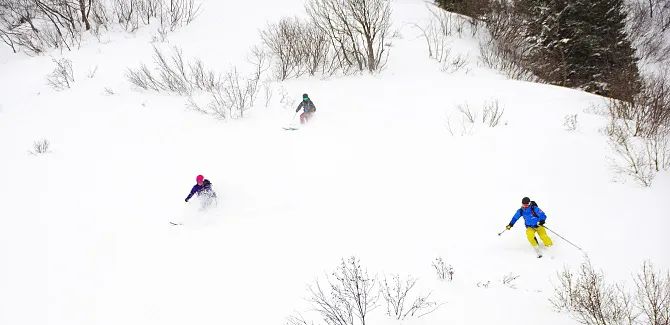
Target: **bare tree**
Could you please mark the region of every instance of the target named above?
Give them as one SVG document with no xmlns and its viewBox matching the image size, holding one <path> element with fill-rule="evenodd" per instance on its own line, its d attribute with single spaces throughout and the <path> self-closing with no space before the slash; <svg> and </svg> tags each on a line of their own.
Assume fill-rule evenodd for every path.
<svg viewBox="0 0 670 325">
<path fill-rule="evenodd" d="M 72 68 L 72 62 L 68 59 L 64 58 L 59 60 L 53 59 L 52 61 L 56 64 L 56 68 L 48 75 L 47 79 L 48 85 L 57 90 L 63 90 L 71 87 L 71 85 L 74 81 L 73 69 Z"/>
<path fill-rule="evenodd" d="M 642 316 L 644 324 L 657 325 L 665 325 L 670 324 L 670 273 L 663 274 L 654 270 L 653 264 L 649 261 L 644 261 L 642 268 L 635 278 L 637 303 L 636 307 L 642 311 Z"/>
<path fill-rule="evenodd" d="M 310 300 L 315 310 L 319 312 L 324 321 L 331 325 L 354 325 L 354 316 L 360 321 L 361 325 L 365 325 L 368 312 L 376 307 L 376 303 L 379 296 L 376 290 L 377 287 L 376 278 L 369 276 L 366 270 L 362 268 L 358 259 L 354 257 L 346 259 L 342 259 L 341 263 L 333 274 L 328 278 L 329 292 L 324 291 L 319 282 L 310 287 L 311 296 Z"/>
<path fill-rule="evenodd" d="M 334 60 L 343 71 L 347 72 L 352 68 L 357 71 L 365 71 L 374 72 L 382 69 L 388 56 L 388 41 L 391 24 L 390 17 L 391 12 L 389 0 L 310 0 L 306 6 L 306 11 L 316 26 L 328 35 L 332 47 L 335 53 Z"/>
<path fill-rule="evenodd" d="M 437 302 L 429 301 L 430 293 L 416 296 L 412 299 L 410 293 L 416 284 L 417 279 L 410 277 L 401 280 L 399 275 L 393 275 L 390 280 L 385 278 L 381 285 L 381 293 L 387 304 L 387 315 L 399 320 L 405 319 L 408 317 L 415 317 L 419 318 L 433 312 L 441 306 Z"/>
</svg>

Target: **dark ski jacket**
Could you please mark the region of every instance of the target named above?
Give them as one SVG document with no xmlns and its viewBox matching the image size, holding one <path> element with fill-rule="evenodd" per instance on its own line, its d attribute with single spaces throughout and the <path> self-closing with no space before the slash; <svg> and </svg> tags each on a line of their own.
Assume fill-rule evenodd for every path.
<svg viewBox="0 0 670 325">
<path fill-rule="evenodd" d="M 311 113 L 316 111 L 316 108 L 314 104 L 310 99 L 307 100 L 303 100 L 298 106 L 296 110 L 296 112 L 300 111 L 300 109 L 304 109 L 304 112 L 307 113 Z"/>
<path fill-rule="evenodd" d="M 205 179 L 202 185 L 197 185 L 199 184 L 194 185 L 190 193 L 186 198 L 185 201 L 188 202 L 192 197 L 192 196 L 197 194 L 199 196 L 202 194 L 214 197 L 216 197 L 216 195 L 212 189 L 210 180 Z"/>
</svg>

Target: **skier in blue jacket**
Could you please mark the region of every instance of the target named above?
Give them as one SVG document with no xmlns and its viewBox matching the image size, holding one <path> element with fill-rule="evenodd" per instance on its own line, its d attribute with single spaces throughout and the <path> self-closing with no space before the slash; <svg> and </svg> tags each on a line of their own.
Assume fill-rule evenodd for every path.
<svg viewBox="0 0 670 325">
<path fill-rule="evenodd" d="M 216 193 L 213 191 L 211 182 L 209 180 L 205 179 L 203 175 L 198 175 L 196 178 L 196 185 L 193 186 L 188 196 L 186 197 L 185 202 L 187 202 L 195 195 L 202 198 L 202 206 L 206 207 L 210 205 L 212 201 L 216 199 Z"/>
<path fill-rule="evenodd" d="M 519 218 L 523 216 L 526 229 L 526 235 L 529 242 L 535 249 L 539 244 L 535 238 L 535 233 L 537 233 L 542 241 L 545 247 L 549 247 L 554 244 L 547 234 L 543 225 L 545 224 L 547 217 L 545 213 L 532 201 L 527 197 L 522 198 L 522 206 L 514 215 L 510 222 L 506 227 L 507 231 L 511 229 Z"/>
</svg>

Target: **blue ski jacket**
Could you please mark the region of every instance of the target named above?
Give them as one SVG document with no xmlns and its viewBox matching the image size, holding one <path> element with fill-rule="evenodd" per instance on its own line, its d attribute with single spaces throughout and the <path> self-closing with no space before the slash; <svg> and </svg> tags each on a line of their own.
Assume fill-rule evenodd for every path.
<svg viewBox="0 0 670 325">
<path fill-rule="evenodd" d="M 192 196 L 197 194 L 199 196 L 202 194 L 206 194 L 213 197 L 216 197 L 216 195 L 213 191 L 211 186 L 211 182 L 209 180 L 205 179 L 202 185 L 197 185 L 199 184 L 194 185 L 190 193 L 186 198 L 185 201 L 188 202 L 188 200 L 192 198 Z"/>
<path fill-rule="evenodd" d="M 513 226 L 516 221 L 521 217 L 523 217 L 525 222 L 525 227 L 537 227 L 539 221 L 546 220 L 547 216 L 538 206 L 530 206 L 526 208 L 521 208 L 517 210 L 510 222 L 509 225 Z"/>
</svg>

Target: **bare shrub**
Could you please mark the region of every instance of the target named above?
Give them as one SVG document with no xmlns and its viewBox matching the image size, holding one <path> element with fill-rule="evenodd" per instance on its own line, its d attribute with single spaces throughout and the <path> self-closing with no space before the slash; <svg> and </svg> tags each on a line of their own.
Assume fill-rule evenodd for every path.
<svg viewBox="0 0 670 325">
<path fill-rule="evenodd" d="M 417 295 L 412 300 L 410 292 L 416 286 L 417 279 L 410 277 L 401 280 L 399 275 L 393 275 L 390 280 L 386 277 L 381 285 L 381 293 L 387 304 L 387 315 L 399 320 L 403 320 L 409 317 L 415 317 L 419 318 L 433 312 L 438 309 L 440 305 L 436 302 L 428 300 L 430 293 L 423 295 Z M 409 305 L 408 304 L 409 301 L 413 301 Z"/>
<path fill-rule="evenodd" d="M 370 277 L 367 272 L 362 268 L 358 259 L 354 257 L 351 257 L 346 260 L 342 259 L 341 263 L 333 274 L 327 279 L 329 291 L 324 291 L 318 280 L 315 285 L 310 287 L 311 296 L 309 300 L 312 304 L 314 308 L 321 316 L 326 323 L 334 325 L 354 325 L 354 316 L 358 319 L 362 325 L 366 324 L 366 317 L 369 311 L 375 308 L 378 297 L 378 293 L 376 293 L 377 281 L 375 277 Z"/>
<path fill-rule="evenodd" d="M 515 12 L 514 7 L 505 1 L 492 1 L 489 9 L 486 13 L 483 18 L 489 32 L 489 37 L 480 40 L 480 50 L 482 63 L 487 67 L 501 72 L 511 79 L 537 82 L 541 81 L 532 72 L 527 63 L 526 59 L 530 50 L 525 37 L 520 31 L 524 30 L 524 22 Z"/>
<path fill-rule="evenodd" d="M 567 131 L 575 131 L 577 128 L 578 123 L 577 114 L 569 114 L 564 117 L 563 125 L 564 127 Z"/>
<path fill-rule="evenodd" d="M 588 260 L 580 265 L 579 269 L 576 274 L 566 268 L 558 274 L 559 283 L 555 287 L 554 295 L 550 300 L 557 311 L 568 311 L 579 323 L 596 325 L 607 324 L 633 324 L 635 317 L 633 310 L 633 304 L 631 296 L 627 293 L 621 285 L 611 285 L 606 283 L 602 272 L 595 271 Z"/>
<path fill-rule="evenodd" d="M 62 90 L 71 88 L 71 84 L 74 82 L 74 78 L 71 59 L 64 58 L 60 59 L 51 59 L 56 64 L 56 68 L 47 76 L 47 81 L 49 86 L 56 90 Z"/>
<path fill-rule="evenodd" d="M 300 76 L 307 70 L 308 62 L 313 61 L 308 58 L 313 52 L 309 50 L 310 45 L 308 40 L 313 34 L 306 32 L 311 29 L 308 24 L 297 18 L 283 18 L 276 24 L 270 24 L 265 30 L 261 32 L 261 37 L 265 45 L 273 55 L 276 60 L 275 69 L 275 76 L 280 80 Z M 322 52 L 315 55 L 321 57 Z M 320 43 L 317 41 L 317 49 Z M 313 59 L 318 61 L 320 59 Z"/>
<path fill-rule="evenodd" d="M 205 69 L 204 64 L 198 59 L 192 60 L 190 64 L 185 61 L 181 49 L 174 47 L 172 55 L 168 57 L 158 48 L 154 46 L 154 62 L 156 66 L 153 73 L 146 65 L 142 64 L 138 70 L 128 69 L 126 75 L 130 82 L 136 86 L 145 90 L 164 91 L 172 92 L 182 95 L 190 95 L 194 90 L 211 91 L 220 87 L 221 83 L 219 76 L 212 71 Z"/>
<path fill-rule="evenodd" d="M 97 64 L 93 69 L 89 70 L 88 74 L 87 72 L 87 77 L 90 79 L 94 78 L 97 72 L 98 68 Z"/>
<path fill-rule="evenodd" d="M 641 311 L 642 323 L 653 325 L 665 325 L 670 324 L 670 273 L 663 274 L 654 270 L 653 264 L 649 261 L 645 261 L 642 266 L 641 270 L 634 279 L 636 287 L 636 308 Z"/>
<path fill-rule="evenodd" d="M 448 132 L 453 136 L 462 136 L 471 135 L 474 128 L 474 124 L 467 120 L 464 114 L 460 114 L 458 118 L 454 118 L 453 116 L 447 115 L 445 119 L 445 125 Z"/>
<path fill-rule="evenodd" d="M 309 322 L 299 313 L 294 314 L 296 315 L 292 315 L 287 318 L 285 325 L 312 325 L 315 323 L 311 322 Z"/>
<path fill-rule="evenodd" d="M 613 120 L 608 127 L 607 131 L 609 136 L 609 143 L 616 155 L 612 160 L 612 166 L 616 173 L 632 177 L 636 181 L 643 186 L 650 186 L 655 174 L 646 156 L 644 151 L 641 147 L 638 140 L 631 136 L 630 125 L 624 121 L 619 121 Z"/>
<path fill-rule="evenodd" d="M 482 117 L 482 123 L 490 127 L 497 127 L 504 113 L 504 108 L 500 107 L 498 100 L 493 101 L 484 103 Z"/>
<path fill-rule="evenodd" d="M 439 280 L 447 280 L 452 281 L 453 279 L 454 271 L 453 266 L 449 264 L 449 265 L 446 264 L 442 257 L 438 257 L 433 261 L 432 265 L 436 272 Z"/>
<path fill-rule="evenodd" d="M 35 141 L 33 144 L 33 149 L 29 152 L 34 155 L 36 155 L 45 154 L 50 152 L 49 147 L 50 149 L 50 142 L 46 139 L 40 139 L 42 140 Z"/>
<path fill-rule="evenodd" d="M 327 34 L 334 53 L 334 61 L 337 67 L 345 72 L 350 70 L 375 72 L 383 68 L 388 56 L 388 41 L 391 24 L 391 10 L 390 1 L 386 0 L 309 0 L 306 6 L 306 10 L 312 21 L 323 33 Z"/>
<path fill-rule="evenodd" d="M 669 169 L 670 151 L 670 83 L 666 76 L 647 77 L 644 81 L 642 91 L 630 101 L 610 100 L 607 106 L 611 121 L 606 130 L 610 145 L 616 156 L 610 160 L 616 173 L 631 177 L 642 186 L 650 186 L 655 174 L 660 171 Z"/>
<path fill-rule="evenodd" d="M 550 300 L 557 311 L 569 311 L 575 319 L 584 324 L 641 324 L 664 325 L 670 321 L 670 272 L 657 272 L 650 261 L 644 261 L 641 270 L 634 276 L 635 290 L 633 295 L 629 294 L 623 285 L 606 283 L 602 272 L 595 271 L 587 259 L 580 267 L 578 271 L 574 273 L 567 269 L 558 274 L 559 283 L 555 288 L 554 297 Z"/>
<path fill-rule="evenodd" d="M 489 288 L 491 281 L 489 280 L 484 280 L 482 281 L 478 281 L 476 285 L 477 287 L 484 288 Z"/>
<path fill-rule="evenodd" d="M 515 280 L 519 278 L 519 275 L 511 273 L 510 273 L 506 275 L 505 275 L 502 280 L 502 284 L 510 288 L 515 289 L 516 289 L 516 285 L 514 283 Z"/>
<path fill-rule="evenodd" d="M 455 33 L 460 35 L 463 31 L 463 26 L 466 22 L 465 19 L 442 10 L 438 10 L 428 7 L 428 9 L 432 14 L 430 22 L 425 26 L 415 25 L 421 32 L 423 37 L 426 41 L 429 57 L 441 64 L 441 70 L 450 73 L 454 73 L 463 69 L 468 63 L 467 58 L 461 55 L 453 56 L 450 47 L 450 38 Z"/>
<path fill-rule="evenodd" d="M 477 119 L 477 113 L 472 111 L 467 103 L 456 106 L 458 109 L 463 115 L 468 122 L 474 124 Z"/>
</svg>

